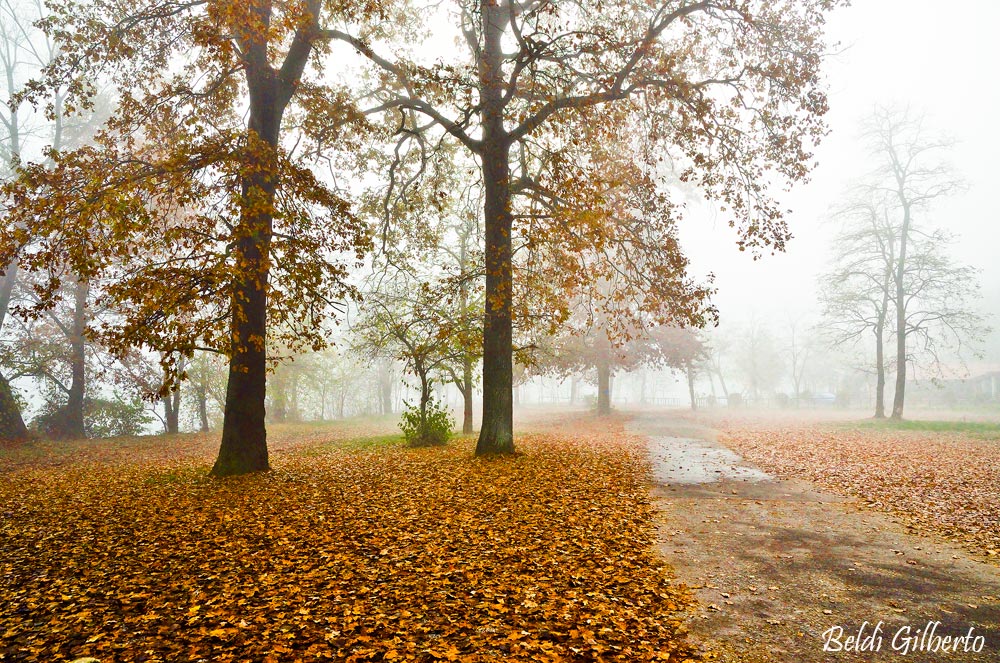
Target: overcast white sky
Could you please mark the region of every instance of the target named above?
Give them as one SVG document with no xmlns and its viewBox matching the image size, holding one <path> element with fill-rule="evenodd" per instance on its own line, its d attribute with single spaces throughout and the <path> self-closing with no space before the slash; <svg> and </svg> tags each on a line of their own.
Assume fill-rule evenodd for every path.
<svg viewBox="0 0 1000 663">
<path fill-rule="evenodd" d="M 974 0 L 950 6 L 924 0 L 854 0 L 853 6 L 836 10 L 827 27 L 831 39 L 841 43 L 840 53 L 830 58 L 826 67 L 831 109 L 828 119 L 832 132 L 817 152 L 819 165 L 810 182 L 781 199 L 794 212 L 789 221 L 794 238 L 784 255 L 767 256 L 755 263 L 735 248 L 735 235 L 723 222 L 690 216 L 680 231 L 697 274 L 714 271 L 719 292 L 715 299 L 725 322 L 736 323 L 750 316 L 785 318 L 786 312 L 815 308 L 815 281 L 827 262 L 829 237 L 834 229 L 823 220 L 845 186 L 872 166 L 858 140 L 859 122 L 878 104 L 898 104 L 926 114 L 926 128 L 950 135 L 958 141 L 950 160 L 969 185 L 968 191 L 937 207 L 936 221 L 959 235 L 952 254 L 959 260 L 982 269 L 983 308 L 1000 312 L 1000 217 L 994 197 L 1000 184 L 1000 105 L 996 69 L 1000 62 L 1000 42 L 995 33 L 1000 21 L 1000 1 Z M 991 325 L 1000 326 L 996 317 Z"/>
</svg>

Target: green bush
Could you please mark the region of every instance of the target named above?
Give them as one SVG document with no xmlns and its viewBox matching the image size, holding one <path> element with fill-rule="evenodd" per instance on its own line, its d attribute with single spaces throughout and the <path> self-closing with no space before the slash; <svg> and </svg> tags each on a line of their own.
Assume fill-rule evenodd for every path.
<svg viewBox="0 0 1000 663">
<path fill-rule="evenodd" d="M 406 407 L 402 413 L 399 426 L 408 444 L 415 447 L 444 445 L 450 438 L 455 424 L 452 416 L 448 410 L 432 397 L 427 403 L 426 410 L 423 414 L 419 407 L 405 403 Z"/>
<path fill-rule="evenodd" d="M 154 420 L 140 399 L 127 400 L 95 398 L 86 398 L 84 402 L 84 428 L 88 438 L 98 438 L 142 435 L 145 431 L 145 427 Z M 61 428 L 65 419 L 64 404 L 50 399 L 43 406 L 31 423 L 31 429 L 45 436 L 55 435 Z"/>
</svg>

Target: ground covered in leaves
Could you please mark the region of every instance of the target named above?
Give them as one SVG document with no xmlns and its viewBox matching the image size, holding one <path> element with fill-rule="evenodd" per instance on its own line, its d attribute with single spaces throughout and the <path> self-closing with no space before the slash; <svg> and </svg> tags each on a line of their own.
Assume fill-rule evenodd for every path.
<svg viewBox="0 0 1000 663">
<path fill-rule="evenodd" d="M 74 454 L 4 450 L 0 459 L 0 661 L 54 661 L 92 656 L 102 661 L 274 661 L 683 660 L 687 655 L 680 624 L 690 599 L 652 552 L 652 510 L 648 495 L 649 466 L 641 439 L 625 435 L 620 422 L 576 424 L 572 436 L 561 429 L 519 438 L 519 456 L 493 460 L 474 460 L 471 440 L 460 440 L 442 449 L 407 450 L 387 438 L 353 439 L 357 431 L 277 435 L 271 473 L 225 480 L 208 479 L 212 444 L 198 436 L 84 444 Z"/>
<path fill-rule="evenodd" d="M 719 440 L 762 468 L 779 476 L 800 478 L 864 501 L 869 507 L 893 514 L 914 530 L 939 535 L 959 543 L 972 552 L 1000 563 L 1000 426 L 943 422 L 905 422 L 899 425 L 860 421 L 816 424 L 793 420 L 726 419 L 713 423 L 723 434 Z"/>
</svg>

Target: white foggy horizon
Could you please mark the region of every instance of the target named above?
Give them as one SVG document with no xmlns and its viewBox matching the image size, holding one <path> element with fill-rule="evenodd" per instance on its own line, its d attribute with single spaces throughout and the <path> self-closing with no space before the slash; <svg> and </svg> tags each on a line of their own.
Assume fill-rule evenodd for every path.
<svg viewBox="0 0 1000 663">
<path fill-rule="evenodd" d="M 913 115 L 923 115 L 926 133 L 950 137 L 956 142 L 946 157 L 968 188 L 939 201 L 925 219 L 929 226 L 945 228 L 956 235 L 949 254 L 958 262 L 979 268 L 982 291 L 980 310 L 988 315 L 990 327 L 1000 327 L 1000 266 L 992 258 L 1000 239 L 996 208 L 989 199 L 1000 176 L 1000 127 L 995 120 L 1000 94 L 985 76 L 987 64 L 1000 62 L 1000 43 L 991 32 L 1000 19 L 1000 4 L 984 1 L 967 3 L 962 10 L 942 11 L 940 4 L 922 0 L 857 0 L 852 6 L 839 8 L 829 16 L 827 35 L 833 49 L 824 66 L 830 109 L 826 117 L 831 131 L 814 155 L 818 164 L 807 183 L 776 195 L 783 208 L 792 210 L 787 219 L 793 237 L 783 253 L 765 254 L 758 260 L 737 250 L 735 233 L 721 216 L 714 217 L 707 206 L 692 206 L 679 227 L 683 245 L 691 260 L 691 273 L 696 279 L 713 272 L 717 291 L 713 299 L 720 312 L 720 326 L 726 330 L 746 323 L 751 317 L 774 322 L 774 331 L 780 333 L 787 317 L 818 317 L 816 278 L 829 268 L 830 242 L 838 227 L 829 212 L 849 185 L 873 169 L 874 161 L 859 136 L 861 123 L 878 105 L 906 109 Z M 1000 352 L 988 350 L 997 344 L 987 340 L 984 360 L 970 362 L 970 367 L 1000 366 Z"/>
</svg>

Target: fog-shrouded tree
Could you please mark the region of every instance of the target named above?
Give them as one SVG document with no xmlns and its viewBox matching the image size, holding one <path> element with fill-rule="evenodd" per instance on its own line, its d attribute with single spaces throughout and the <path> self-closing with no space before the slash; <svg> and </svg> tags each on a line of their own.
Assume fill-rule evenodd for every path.
<svg viewBox="0 0 1000 663">
<path fill-rule="evenodd" d="M 3 0 L 0 4 L 0 64 L 3 76 L 2 88 L 5 102 L 20 93 L 24 84 L 43 67 L 50 62 L 55 52 L 55 45 L 34 24 L 46 15 L 41 0 Z M 59 145 L 62 141 L 63 116 L 56 112 L 51 123 L 21 103 L 11 101 L 0 106 L 0 175 L 5 181 L 11 177 L 16 166 L 25 155 L 26 148 L 40 149 L 45 144 Z M 7 368 L 0 366 L 0 439 L 24 439 L 28 434 L 22 414 L 6 376 Z M 18 278 L 18 266 L 15 260 L 3 264 L 3 272 L 0 276 L 0 332 L 7 317 Z M 57 108 L 61 103 L 61 96 L 58 90 L 52 95 L 52 102 Z M 81 411 L 80 428 L 82 432 L 82 398 L 80 404 Z"/>
<path fill-rule="evenodd" d="M 809 169 L 811 145 L 822 135 L 826 100 L 819 78 L 825 15 L 836 3 L 831 0 L 730 0 L 585 3 L 574 0 L 463 0 L 452 11 L 463 50 L 454 60 L 436 62 L 406 53 L 389 55 L 392 50 L 347 30 L 332 30 L 330 35 L 351 45 L 379 71 L 381 109 L 398 112 L 407 139 L 435 130 L 446 132 L 477 158 L 482 172 L 486 300 L 483 351 L 483 421 L 476 454 L 513 453 L 512 408 L 514 328 L 517 315 L 516 248 L 520 243 L 537 246 L 590 243 L 592 265 L 559 278 L 558 283 L 598 281 L 617 269 L 627 276 L 655 273 L 628 262 L 600 261 L 607 234 L 590 231 L 609 216 L 602 193 L 608 188 L 581 153 L 600 147 L 599 137 L 619 132 L 623 117 L 641 116 L 647 124 L 644 141 L 657 149 L 632 149 L 616 155 L 621 162 L 668 155 L 683 180 L 694 184 L 724 208 L 743 248 L 782 247 L 788 235 L 779 206 L 768 196 L 768 182 L 801 180 Z M 661 303 L 659 315 L 684 317 L 700 306 L 688 293 L 675 293 Z M 682 215 L 664 190 L 645 201 L 660 215 Z M 584 198 L 597 214 L 575 214 Z M 647 177 L 657 177 L 651 163 Z"/>
<path fill-rule="evenodd" d="M 945 161 L 950 141 L 927 134 L 922 119 L 902 111 L 881 108 L 866 122 L 864 136 L 877 163 L 876 169 L 848 195 L 848 203 L 837 212 L 844 224 L 836 239 L 832 270 L 821 278 L 825 322 L 834 343 L 852 342 L 871 331 L 874 335 L 876 387 L 875 418 L 885 417 L 886 373 L 892 368 L 896 375 L 891 417 L 898 420 L 903 414 L 908 366 L 925 361 L 938 373 L 945 364 L 945 353 L 961 356 L 963 348 L 986 333 L 983 319 L 975 310 L 974 301 L 978 294 L 977 271 L 955 263 L 946 253 L 953 237 L 934 222 L 934 203 L 961 190 L 962 185 Z M 886 358 L 884 348 L 891 336 L 895 342 L 895 352 Z"/>
<path fill-rule="evenodd" d="M 833 244 L 832 269 L 820 277 L 819 297 L 823 308 L 823 326 L 830 341 L 835 345 L 854 342 L 869 332 L 873 335 L 875 354 L 874 368 L 876 377 L 875 418 L 885 418 L 885 395 L 887 364 L 884 349 L 893 332 L 894 281 L 897 247 L 897 230 L 890 216 L 891 203 L 887 203 L 885 194 L 867 187 L 858 187 L 848 197 L 849 203 L 836 213 L 843 225 Z"/>
<path fill-rule="evenodd" d="M 390 278 L 380 279 L 379 290 L 367 293 L 360 319 L 352 325 L 351 332 L 355 339 L 356 352 L 364 356 L 393 359 L 402 363 L 407 371 L 418 380 L 419 400 L 416 406 L 418 420 L 416 442 L 434 437 L 429 434 L 434 384 L 446 379 L 456 363 L 461 362 L 460 331 L 452 326 L 455 322 L 450 315 L 448 308 L 441 305 L 440 294 L 430 283 L 416 281 L 404 274 L 397 274 Z"/>
<path fill-rule="evenodd" d="M 773 331 L 767 323 L 760 320 L 756 315 L 752 315 L 734 336 L 735 364 L 743 380 L 744 392 L 754 401 L 759 403 L 763 395 L 778 385 L 785 370 L 785 363 L 779 348 L 779 343 Z"/>
<path fill-rule="evenodd" d="M 945 161 L 946 152 L 952 141 L 927 134 L 921 118 L 902 111 L 882 108 L 876 110 L 865 127 L 864 136 L 877 163 L 877 169 L 873 175 L 873 188 L 895 199 L 892 212 L 896 229 L 896 249 L 893 270 L 893 300 L 895 312 L 896 350 L 896 379 L 891 418 L 901 419 L 904 406 L 908 356 L 907 340 L 910 331 L 908 308 L 915 293 L 908 292 L 907 268 L 911 263 L 911 244 L 920 233 L 929 230 L 928 215 L 934 202 L 959 190 L 962 185 Z"/>
<path fill-rule="evenodd" d="M 697 410 L 697 398 L 695 388 L 696 376 L 709 356 L 709 349 L 696 328 L 660 327 L 649 331 L 650 339 L 656 349 L 659 359 L 658 363 L 680 372 L 684 375 L 687 384 L 691 410 Z"/>
<path fill-rule="evenodd" d="M 343 148 L 354 154 L 353 130 L 365 128 L 347 90 L 323 74 L 327 40 L 324 22 L 389 25 L 387 8 L 378 2 L 349 5 L 321 0 L 214 0 L 203 2 L 164 0 L 111 0 L 93 3 L 53 3 L 43 26 L 61 49 L 21 99 L 44 104 L 52 90 L 62 90 L 66 112 L 88 107 L 98 86 L 114 86 L 118 108 L 90 146 L 49 154 L 50 165 L 26 165 L 8 195 L 15 220 L 1 236 L 0 260 L 18 259 L 21 269 L 67 271 L 98 287 L 105 307 L 118 313 L 116 319 L 90 332 L 115 351 L 138 347 L 173 357 L 207 349 L 227 356 L 230 365 L 220 452 L 211 473 L 219 476 L 269 469 L 264 418 L 268 346 L 320 347 L 327 341 L 323 320 L 354 292 L 346 279 L 348 266 L 367 250 L 368 233 L 342 194 L 320 175 L 332 161 L 321 161 Z"/>
</svg>

